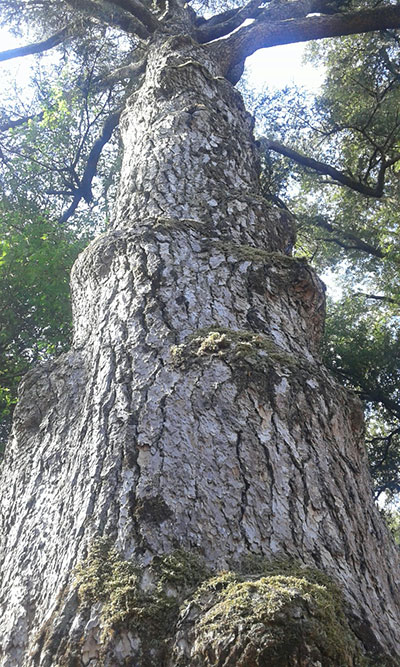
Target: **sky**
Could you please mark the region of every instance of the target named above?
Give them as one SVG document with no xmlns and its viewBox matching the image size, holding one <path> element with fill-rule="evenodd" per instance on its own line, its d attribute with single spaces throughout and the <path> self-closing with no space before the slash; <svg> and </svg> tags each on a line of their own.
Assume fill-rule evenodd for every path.
<svg viewBox="0 0 400 667">
<path fill-rule="evenodd" d="M 279 46 L 260 50 L 246 60 L 246 64 L 248 75 L 248 82 L 250 86 L 259 89 L 266 85 L 279 89 L 292 84 L 304 87 L 311 92 L 317 92 L 323 82 L 324 76 L 324 70 L 307 63 L 303 63 L 303 57 L 305 49 L 305 45 L 301 43 Z"/>
</svg>

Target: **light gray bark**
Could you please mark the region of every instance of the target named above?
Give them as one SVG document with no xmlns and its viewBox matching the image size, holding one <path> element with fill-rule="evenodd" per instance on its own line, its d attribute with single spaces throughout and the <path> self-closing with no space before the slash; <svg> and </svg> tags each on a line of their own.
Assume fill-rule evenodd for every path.
<svg viewBox="0 0 400 667">
<path fill-rule="evenodd" d="M 324 287 L 305 262 L 287 256 L 294 239 L 288 215 L 267 205 L 260 195 L 252 125 L 239 96 L 201 49 L 187 38 L 164 38 L 149 54 L 145 83 L 129 102 L 122 121 L 125 154 L 114 230 L 97 239 L 78 259 L 71 275 L 75 331 L 73 350 L 54 362 L 30 372 L 23 382 L 12 435 L 2 473 L 2 511 L 1 666 L 100 665 L 99 605 L 79 611 L 73 571 L 94 536 L 109 535 L 121 553 L 145 568 L 153 557 L 180 548 L 199 551 L 212 569 L 232 567 L 246 554 L 288 557 L 330 573 L 343 588 L 355 629 L 367 648 L 380 647 L 388 656 L 400 656 L 399 557 L 372 502 L 364 447 L 362 412 L 358 400 L 339 387 L 321 365 L 317 350 L 323 324 Z M 104 660 L 107 665 L 140 664 L 138 639 L 123 631 L 112 640 Z M 63 662 L 68 643 L 75 646 L 75 662 Z"/>
</svg>

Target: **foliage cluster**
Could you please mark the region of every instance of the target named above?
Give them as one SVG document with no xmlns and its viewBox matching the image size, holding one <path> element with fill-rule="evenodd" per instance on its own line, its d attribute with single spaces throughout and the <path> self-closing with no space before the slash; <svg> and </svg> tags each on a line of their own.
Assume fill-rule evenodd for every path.
<svg viewBox="0 0 400 667">
<path fill-rule="evenodd" d="M 88 240 L 87 234 L 78 234 L 73 230 L 61 226 L 28 204 L 16 210 L 4 198 L 0 208 L 0 300 L 2 307 L 0 322 L 0 443 L 4 443 L 17 394 L 17 388 L 19 381 L 32 365 L 61 353 L 69 346 L 71 329 L 71 311 L 69 295 L 69 273 L 73 262 Z"/>
</svg>

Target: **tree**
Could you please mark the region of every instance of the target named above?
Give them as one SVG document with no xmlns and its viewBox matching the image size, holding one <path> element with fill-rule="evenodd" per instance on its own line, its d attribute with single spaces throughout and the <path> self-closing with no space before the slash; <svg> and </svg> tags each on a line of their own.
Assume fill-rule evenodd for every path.
<svg viewBox="0 0 400 667">
<path fill-rule="evenodd" d="M 290 256 L 294 235 L 291 215 L 269 205 L 260 193 L 258 156 L 252 133 L 252 122 L 233 83 L 240 78 L 244 58 L 260 47 L 400 26 L 400 6 L 356 7 L 324 2 L 250 3 L 206 19 L 179 2 L 151 7 L 136 0 L 71 0 L 65 3 L 7 2 L 1 11 L 9 17 L 22 8 L 26 17 L 37 22 L 44 7 L 53 38 L 44 35 L 23 53 L 42 50 L 74 35 L 58 22 L 77 22 L 80 36 L 88 14 L 88 34 L 96 36 L 104 23 L 131 36 L 126 53 L 135 76 L 119 123 L 125 149 L 113 228 L 93 242 L 74 264 L 71 281 L 74 325 L 73 347 L 64 355 L 32 370 L 23 380 L 11 438 L 2 470 L 2 665 L 39 665 L 301 665 L 399 664 L 399 555 L 372 501 L 365 458 L 362 411 L 358 399 L 341 388 L 323 367 L 317 354 L 324 320 L 324 287 L 305 261 Z M 84 173 L 69 165 L 73 199 L 88 191 Z"/>
</svg>

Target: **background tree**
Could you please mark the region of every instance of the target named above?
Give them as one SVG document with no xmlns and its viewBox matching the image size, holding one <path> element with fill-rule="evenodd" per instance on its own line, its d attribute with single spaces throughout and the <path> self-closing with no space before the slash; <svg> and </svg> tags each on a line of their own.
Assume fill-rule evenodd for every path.
<svg viewBox="0 0 400 667">
<path fill-rule="evenodd" d="M 4 443 L 9 431 L 9 424 L 16 398 L 18 384 L 21 378 L 34 364 L 59 354 L 66 349 L 70 341 L 71 319 L 69 292 L 69 273 L 74 260 L 87 243 L 87 236 L 81 235 L 78 239 L 76 234 L 51 221 L 29 204 L 16 210 L 10 207 L 7 211 L 7 202 L 4 197 L 1 208 L 0 227 L 1 231 L 0 288 L 2 311 L 0 330 L 0 353 L 2 362 L 0 376 L 0 409 L 1 421 L 0 440 Z"/>
<path fill-rule="evenodd" d="M 239 81 L 246 56 L 263 46 L 400 27 L 400 7 L 389 4 L 373 8 L 321 2 L 249 3 L 206 19 L 181 3 L 150 7 L 135 0 L 111 2 L 75 1 L 63 3 L 7 2 L 1 11 L 10 19 L 23 9 L 25 19 L 39 26 L 44 10 L 53 35 L 42 35 L 25 49 L 3 54 L 2 59 L 66 44 L 77 35 L 93 40 L 110 33 L 122 48 L 116 55 L 117 72 L 106 72 L 101 63 L 90 71 L 94 89 L 110 84 L 110 94 L 94 113 L 81 115 L 84 136 L 103 117 L 98 136 L 86 151 L 58 94 L 51 94 L 46 109 L 65 115 L 65 145 L 74 157 L 55 162 L 36 133 L 44 174 L 52 162 L 58 175 L 47 194 L 72 201 L 59 218 L 64 224 L 83 199 L 90 203 L 100 151 L 119 119 L 125 147 L 113 230 L 96 240 L 75 263 L 72 278 L 75 335 L 71 352 L 36 369 L 24 379 L 2 475 L 3 500 L 3 664 L 123 664 L 133 660 L 139 664 L 319 664 L 396 663 L 400 652 L 397 620 L 400 606 L 396 585 L 400 560 L 371 501 L 365 463 L 359 402 L 339 388 L 321 366 L 317 351 L 323 322 L 323 289 L 306 262 L 289 257 L 294 237 L 291 217 L 283 210 L 270 208 L 261 196 L 251 122 L 232 83 Z M 49 126 L 45 108 L 28 113 Z M 230 567 L 231 573 L 214 576 L 220 567 Z M 84 61 L 78 46 L 70 56 Z M 4 121 L 24 124 L 28 116 Z M 36 152 L 27 156 L 36 164 Z"/>
</svg>

